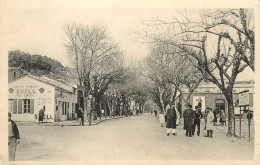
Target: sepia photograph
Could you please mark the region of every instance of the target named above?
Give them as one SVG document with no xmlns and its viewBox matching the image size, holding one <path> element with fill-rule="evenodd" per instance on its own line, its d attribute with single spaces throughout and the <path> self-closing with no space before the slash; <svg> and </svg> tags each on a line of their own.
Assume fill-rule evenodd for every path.
<svg viewBox="0 0 260 165">
<path fill-rule="evenodd" d="M 192 0 L 189 8 L 184 5 L 174 5 L 173 1 L 158 2 L 140 1 L 97 1 L 96 3 L 88 1 L 16 1 L 0 1 L 1 15 L 0 19 L 1 45 L 5 47 L 6 54 L 1 63 L 1 79 L 3 83 L 1 100 L 5 105 L 1 113 L 1 133 L 4 144 L 0 154 L 0 164 L 12 164 L 38 161 L 123 161 L 124 163 L 134 161 L 145 161 L 157 164 L 156 161 L 173 162 L 178 160 L 189 161 L 227 161 L 259 163 L 256 136 L 258 119 L 255 113 L 257 102 L 256 74 L 255 46 L 259 23 L 259 1 L 252 1 L 248 4 L 224 6 L 225 3 L 214 6 L 200 5 Z"/>
</svg>

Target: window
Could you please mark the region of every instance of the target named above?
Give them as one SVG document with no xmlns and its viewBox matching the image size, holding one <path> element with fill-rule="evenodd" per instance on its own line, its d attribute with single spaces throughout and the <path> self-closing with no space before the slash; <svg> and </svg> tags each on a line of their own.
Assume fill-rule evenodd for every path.
<svg viewBox="0 0 260 165">
<path fill-rule="evenodd" d="M 24 99 L 23 102 L 23 112 L 26 113 L 30 113 L 30 99 Z"/>
<path fill-rule="evenodd" d="M 13 113 L 14 113 L 14 106 L 15 108 L 14 104 L 14 100 L 13 99 L 9 99 L 8 102 L 8 112 Z"/>
</svg>

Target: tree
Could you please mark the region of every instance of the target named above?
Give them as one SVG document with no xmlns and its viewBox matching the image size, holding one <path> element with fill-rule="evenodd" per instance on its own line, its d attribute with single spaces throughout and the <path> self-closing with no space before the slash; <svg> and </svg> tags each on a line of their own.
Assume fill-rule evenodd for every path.
<svg viewBox="0 0 260 165">
<path fill-rule="evenodd" d="M 181 19 L 175 17 L 172 22 L 163 21 L 158 19 L 154 21 L 159 25 L 171 27 L 174 32 L 169 35 L 164 35 L 146 34 L 145 37 L 157 43 L 160 42 L 174 46 L 184 52 L 184 54 L 197 68 L 203 76 L 203 78 L 217 85 L 224 95 L 228 104 L 228 130 L 227 135 L 230 136 L 234 135 L 232 128 L 234 116 L 233 93 L 232 94 L 233 88 L 237 75 L 243 71 L 248 65 L 254 72 L 254 26 L 252 10 L 244 9 L 232 9 L 224 10 L 208 10 L 201 12 L 201 20 L 191 20 L 184 14 L 180 14 L 184 17 Z"/>
<path fill-rule="evenodd" d="M 78 81 L 79 85 L 83 87 L 84 93 L 83 91 L 84 103 L 84 116 L 86 113 L 86 109 L 90 115 L 90 109 L 87 109 L 87 101 L 90 94 L 92 85 L 91 84 L 91 78 L 93 71 L 99 67 L 105 60 L 109 59 L 113 56 L 118 54 L 118 48 L 117 46 L 108 35 L 105 28 L 99 25 L 90 26 L 84 25 L 78 25 L 74 24 L 70 25 L 66 24 L 63 29 L 66 35 L 67 39 L 65 40 L 65 44 L 67 51 L 71 58 L 78 76 Z"/>
</svg>

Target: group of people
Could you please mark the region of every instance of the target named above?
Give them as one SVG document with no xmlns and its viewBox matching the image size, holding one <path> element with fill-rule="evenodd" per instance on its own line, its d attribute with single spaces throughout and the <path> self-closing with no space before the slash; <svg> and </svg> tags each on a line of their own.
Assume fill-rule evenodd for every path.
<svg viewBox="0 0 260 165">
<path fill-rule="evenodd" d="M 190 137 L 194 136 L 196 128 L 197 130 L 197 136 L 200 136 L 200 129 L 201 119 L 204 119 L 205 123 L 205 125 L 204 129 L 207 130 L 207 134 L 204 136 L 212 138 L 213 136 L 214 117 L 214 113 L 213 113 L 211 108 L 207 107 L 204 114 L 201 111 L 201 107 L 197 106 L 195 106 L 195 112 L 192 108 L 192 105 L 188 104 L 186 107 L 185 111 L 183 112 L 184 126 L 184 130 L 186 130 L 186 134 L 185 135 L 186 137 Z M 160 121 L 161 125 L 166 121 L 167 135 L 168 136 L 171 134 L 175 136 L 177 136 L 176 131 L 176 126 L 178 126 L 179 120 L 179 116 L 177 111 L 176 111 L 174 103 L 170 103 L 170 108 L 167 109 L 165 116 L 161 113 L 159 116 Z M 222 116 L 225 117 L 224 111 L 222 109 Z M 225 121 L 222 117 L 221 121 Z"/>
</svg>

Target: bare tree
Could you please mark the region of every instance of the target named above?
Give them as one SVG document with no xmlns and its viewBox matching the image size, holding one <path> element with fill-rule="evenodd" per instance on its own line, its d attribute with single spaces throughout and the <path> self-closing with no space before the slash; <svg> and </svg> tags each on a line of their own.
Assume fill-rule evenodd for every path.
<svg viewBox="0 0 260 165">
<path fill-rule="evenodd" d="M 100 65 L 107 59 L 114 55 L 118 50 L 117 46 L 113 43 L 111 39 L 106 32 L 105 28 L 99 25 L 92 26 L 72 24 L 72 25 L 67 24 L 63 28 L 67 38 L 65 41 L 65 45 L 67 49 L 68 54 L 70 55 L 76 71 L 77 73 L 79 85 L 83 87 L 84 91 L 83 93 L 84 101 L 84 115 L 86 115 L 86 112 L 90 113 L 90 109 L 87 109 L 87 102 L 91 89 L 91 76 L 94 70 Z"/>
<path fill-rule="evenodd" d="M 157 43 L 160 42 L 174 46 L 184 52 L 185 56 L 194 64 L 201 73 L 205 79 L 217 85 L 224 95 L 228 104 L 228 130 L 227 135 L 230 136 L 234 135 L 232 127 L 234 116 L 233 93 L 233 88 L 237 75 L 243 71 L 249 65 L 254 72 L 254 25 L 252 11 L 247 9 L 231 9 L 227 10 L 206 10 L 201 13 L 201 19 L 194 21 L 188 18 L 186 14 L 180 14 L 184 17 L 182 19 L 174 17 L 174 21 L 170 22 L 157 19 L 152 22 L 157 22 L 155 26 L 166 26 L 172 28 L 172 34 L 166 33 L 166 35 L 154 34 L 145 34 L 143 38 L 150 40 Z M 232 23 L 235 19 L 237 21 Z M 240 23 L 241 26 L 237 25 Z"/>
</svg>

